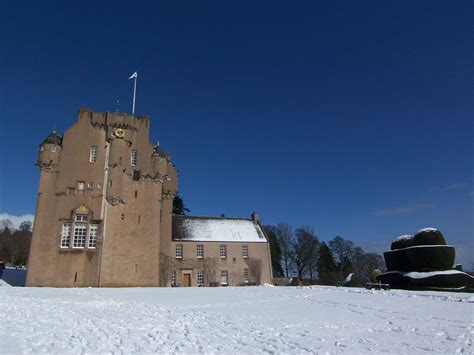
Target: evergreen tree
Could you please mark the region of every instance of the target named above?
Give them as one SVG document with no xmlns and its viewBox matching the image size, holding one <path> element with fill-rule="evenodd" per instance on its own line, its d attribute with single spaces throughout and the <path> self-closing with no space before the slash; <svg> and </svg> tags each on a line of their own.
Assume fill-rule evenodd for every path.
<svg viewBox="0 0 474 355">
<path fill-rule="evenodd" d="M 338 280 L 337 269 L 332 253 L 328 246 L 323 242 L 320 246 L 319 252 L 318 269 L 319 276 L 321 283 L 326 284 L 332 285 L 336 284 Z"/>
<path fill-rule="evenodd" d="M 277 238 L 276 234 L 274 231 L 275 227 L 269 226 L 264 226 L 265 233 L 269 240 L 272 268 L 274 278 L 275 277 L 283 277 L 283 270 L 281 264 L 281 256 L 282 252 L 279 244 Z"/>
<path fill-rule="evenodd" d="M 191 211 L 187 208 L 186 208 L 183 200 L 179 195 L 178 193 L 177 193 L 173 200 L 173 212 L 171 213 L 178 215 L 185 215 L 186 213 Z"/>
</svg>

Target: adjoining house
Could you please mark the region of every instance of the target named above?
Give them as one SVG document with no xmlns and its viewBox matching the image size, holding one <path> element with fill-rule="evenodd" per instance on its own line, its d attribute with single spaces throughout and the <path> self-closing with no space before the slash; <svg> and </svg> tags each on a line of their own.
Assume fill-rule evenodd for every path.
<svg viewBox="0 0 474 355">
<path fill-rule="evenodd" d="M 248 219 L 179 216 L 172 214 L 173 202 L 178 186 L 178 173 L 169 154 L 149 141 L 149 117 L 115 113 L 97 113 L 87 109 L 81 109 L 76 123 L 61 136 L 54 131 L 40 144 L 37 164 L 40 169 L 40 181 L 27 276 L 27 286 L 78 287 L 176 286 L 220 286 L 271 283 L 272 277 L 269 243 L 255 213 Z"/>
</svg>

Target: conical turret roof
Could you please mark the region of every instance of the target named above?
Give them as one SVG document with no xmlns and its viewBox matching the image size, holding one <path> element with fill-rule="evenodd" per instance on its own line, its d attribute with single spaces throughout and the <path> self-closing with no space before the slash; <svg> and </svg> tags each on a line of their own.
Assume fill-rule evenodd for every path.
<svg viewBox="0 0 474 355">
<path fill-rule="evenodd" d="M 62 139 L 63 137 L 57 134 L 55 130 L 52 130 L 52 131 L 47 137 L 41 144 L 41 145 L 46 144 L 53 144 L 61 146 L 62 144 Z"/>
</svg>

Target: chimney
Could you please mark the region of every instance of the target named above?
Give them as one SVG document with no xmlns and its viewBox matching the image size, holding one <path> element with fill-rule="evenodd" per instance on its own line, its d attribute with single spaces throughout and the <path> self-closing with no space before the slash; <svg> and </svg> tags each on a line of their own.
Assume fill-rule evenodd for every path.
<svg viewBox="0 0 474 355">
<path fill-rule="evenodd" d="M 255 212 L 254 211 L 251 215 L 251 220 L 257 223 L 259 223 L 260 222 L 259 215 Z"/>
</svg>

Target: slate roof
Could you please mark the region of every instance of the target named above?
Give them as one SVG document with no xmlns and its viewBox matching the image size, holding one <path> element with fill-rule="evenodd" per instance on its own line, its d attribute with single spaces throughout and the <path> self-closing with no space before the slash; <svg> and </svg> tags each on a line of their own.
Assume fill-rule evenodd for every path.
<svg viewBox="0 0 474 355">
<path fill-rule="evenodd" d="M 192 216 L 172 215 L 172 241 L 189 241 L 212 242 L 246 242 L 250 243 L 259 242 L 268 242 L 259 225 L 255 221 L 248 219 L 229 218 L 219 217 L 198 217 Z"/>
<path fill-rule="evenodd" d="M 57 134 L 55 130 L 53 130 L 46 138 L 41 144 L 41 145 L 46 144 L 53 144 L 57 145 L 62 146 L 62 141 L 63 137 Z"/>
</svg>

